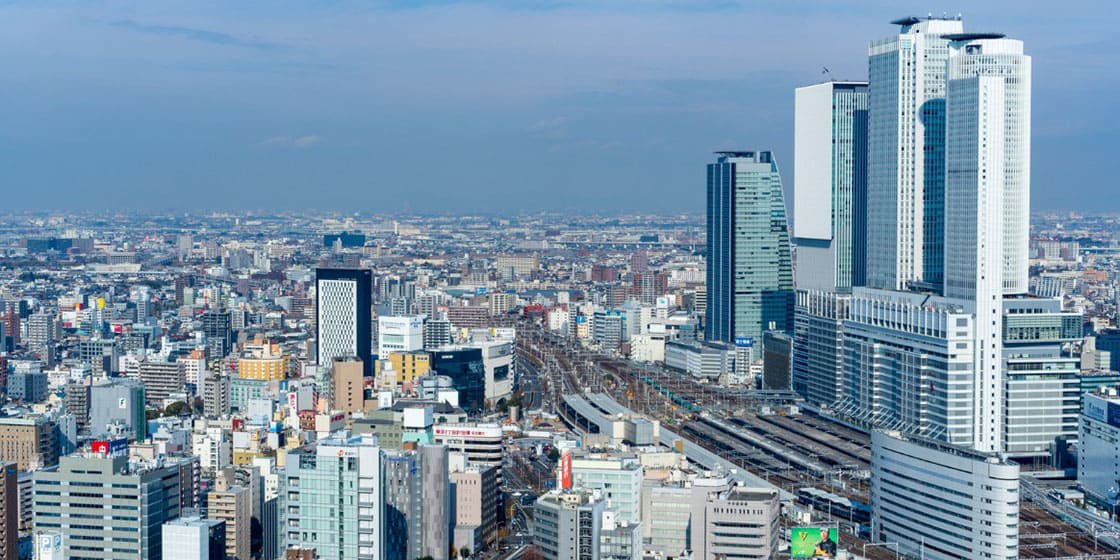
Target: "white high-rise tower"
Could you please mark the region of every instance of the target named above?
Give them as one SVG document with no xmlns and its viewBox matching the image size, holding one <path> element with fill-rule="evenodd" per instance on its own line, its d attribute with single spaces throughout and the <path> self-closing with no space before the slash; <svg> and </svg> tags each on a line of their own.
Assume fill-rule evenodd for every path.
<svg viewBox="0 0 1120 560">
<path fill-rule="evenodd" d="M 1022 309 L 1041 310 L 1044 306 L 1021 299 L 1028 289 L 1030 117 L 1031 59 L 1023 54 L 1023 44 L 994 33 L 960 33 L 960 20 L 907 18 L 900 36 L 871 45 L 869 98 L 868 289 L 854 288 L 848 319 L 842 321 L 842 383 L 836 406 L 851 409 L 877 423 L 986 452 L 1037 452 L 1031 438 L 1049 429 L 1019 402 L 1008 405 L 1011 390 L 1024 391 L 1032 381 L 1025 377 L 1022 358 L 1004 352 L 1004 336 L 1016 346 L 1019 334 L 1004 333 L 1004 322 Z M 1009 360 L 1021 366 L 1014 377 L 1007 374 Z M 930 266 L 933 245 L 942 248 L 934 266 Z"/>
<path fill-rule="evenodd" d="M 947 34 L 950 41 L 946 109 L 946 181 L 945 296 L 971 302 L 975 316 L 974 356 L 975 368 L 973 431 L 976 448 L 983 451 L 1001 451 L 1003 427 L 1003 295 L 1026 293 L 1028 285 L 1030 79 L 1030 57 L 1024 55 L 1022 41 L 1004 39 L 998 34 Z"/>
<path fill-rule="evenodd" d="M 964 32 L 961 18 L 931 18 L 908 17 L 891 22 L 902 27 L 898 34 L 872 43 L 869 48 L 869 106 L 867 214 L 867 286 L 886 289 L 905 289 L 917 281 L 939 286 L 941 279 L 941 259 L 944 243 L 944 109 L 946 61 L 949 55 L 948 42 L 943 35 Z"/>
<path fill-rule="evenodd" d="M 948 67 L 949 95 L 957 97 L 949 101 L 949 110 L 955 112 L 956 123 L 947 123 L 947 149 L 958 149 L 958 154 L 947 154 L 947 199 L 951 188 L 958 195 L 974 191 L 986 184 L 997 182 L 1002 186 L 1002 200 L 999 204 L 1002 211 L 1002 270 L 1001 293 L 1008 295 L 1027 293 L 1029 286 L 1029 256 L 1031 57 L 1024 54 L 1022 41 L 1003 38 L 999 33 L 949 35 L 951 54 Z M 946 294 L 960 293 L 962 286 L 949 286 L 950 263 L 946 262 Z M 973 142 L 978 149 L 986 148 L 990 157 L 1001 161 L 978 159 L 981 154 L 972 152 Z M 960 249 L 947 241 L 946 260 Z M 955 274 L 968 273 L 959 266 L 972 267 L 968 262 L 958 262 Z M 947 202 L 946 220 L 954 220 Z M 947 230 L 947 236 L 961 233 Z"/>
</svg>

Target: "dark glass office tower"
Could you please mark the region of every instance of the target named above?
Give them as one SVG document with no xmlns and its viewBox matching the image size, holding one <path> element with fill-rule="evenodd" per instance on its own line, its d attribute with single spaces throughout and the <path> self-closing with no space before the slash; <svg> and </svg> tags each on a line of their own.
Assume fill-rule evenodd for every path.
<svg viewBox="0 0 1120 560">
<path fill-rule="evenodd" d="M 372 376 L 371 347 L 372 343 L 371 326 L 371 271 L 356 269 L 316 269 L 316 362 L 322 366 L 330 366 L 336 357 L 357 357 L 362 360 L 364 376 Z"/>
<path fill-rule="evenodd" d="M 717 162 L 707 165 L 707 286 L 708 300 L 705 332 L 707 340 L 729 342 L 745 337 L 761 340 L 762 333 L 771 328 L 788 333 L 792 332 L 794 291 L 789 231 L 779 170 L 769 151 L 719 152 Z"/>
</svg>

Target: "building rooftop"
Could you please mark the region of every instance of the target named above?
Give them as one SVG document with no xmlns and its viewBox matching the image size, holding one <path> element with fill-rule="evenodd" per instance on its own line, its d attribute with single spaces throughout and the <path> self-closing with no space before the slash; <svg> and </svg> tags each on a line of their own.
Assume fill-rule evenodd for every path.
<svg viewBox="0 0 1120 560">
<path fill-rule="evenodd" d="M 752 501 L 754 502 L 775 500 L 778 496 L 778 491 L 764 488 L 756 488 L 740 487 L 736 486 L 722 494 L 719 498 L 728 501 Z"/>
<path fill-rule="evenodd" d="M 21 426 L 33 426 L 42 424 L 47 422 L 47 418 L 41 415 L 27 414 L 29 415 L 25 415 L 4 417 L 0 417 L 0 425 Z"/>
<path fill-rule="evenodd" d="M 1002 33 L 992 32 L 972 32 L 968 33 L 955 33 L 942 35 L 943 38 L 954 42 L 963 42 L 988 39 L 1000 39 L 1006 37 L 1006 35 Z"/>
<path fill-rule="evenodd" d="M 944 453 L 961 457 L 975 461 L 1007 465 L 1014 464 L 1009 462 L 1000 453 L 978 451 L 974 449 L 950 444 L 945 442 L 913 434 L 901 432 L 896 430 L 875 430 L 879 432 L 898 440 L 915 444 Z"/>
<path fill-rule="evenodd" d="M 175 526 L 198 527 L 212 527 L 226 523 L 224 521 L 215 519 L 205 519 L 198 517 L 183 517 L 165 522 L 163 526 Z"/>
<path fill-rule="evenodd" d="M 770 151 L 752 151 L 730 150 L 724 151 L 716 151 L 712 153 L 719 155 L 721 160 L 727 158 L 738 158 L 747 159 L 757 163 L 772 163 L 772 155 Z"/>
<path fill-rule="evenodd" d="M 434 414 L 450 414 L 463 413 L 463 409 L 451 405 L 445 401 L 434 401 L 414 399 L 402 399 L 393 403 L 391 409 L 397 412 L 401 412 L 406 409 L 424 407 L 431 407 Z"/>
<path fill-rule="evenodd" d="M 960 14 L 953 16 L 946 15 L 936 16 L 929 14 L 923 17 L 919 16 L 908 16 L 892 20 L 890 23 L 894 25 L 907 26 L 915 25 L 924 21 L 931 21 L 935 20 L 946 21 L 959 21 L 963 18 Z"/>
</svg>

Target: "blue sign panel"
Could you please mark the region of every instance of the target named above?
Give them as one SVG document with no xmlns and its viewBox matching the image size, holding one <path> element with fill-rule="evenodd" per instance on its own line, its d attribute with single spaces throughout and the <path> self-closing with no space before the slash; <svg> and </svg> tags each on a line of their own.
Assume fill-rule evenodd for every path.
<svg viewBox="0 0 1120 560">
<path fill-rule="evenodd" d="M 1110 426 L 1120 427 L 1120 404 L 1109 401 L 1107 409 L 1107 421 Z"/>
</svg>

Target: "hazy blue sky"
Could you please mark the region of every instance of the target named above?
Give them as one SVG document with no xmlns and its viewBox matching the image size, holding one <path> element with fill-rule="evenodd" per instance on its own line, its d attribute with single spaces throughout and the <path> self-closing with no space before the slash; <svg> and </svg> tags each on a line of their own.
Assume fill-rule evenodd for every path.
<svg viewBox="0 0 1120 560">
<path fill-rule="evenodd" d="M 9 208 L 348 208 L 368 210 L 515 210 L 519 209 L 700 210 L 704 201 L 704 166 L 715 148 L 774 149 L 789 189 L 792 179 L 792 88 L 821 80 L 824 65 L 838 78 L 865 78 L 867 41 L 893 33 L 889 20 L 911 14 L 963 12 L 968 30 L 1000 31 L 1024 40 L 1034 62 L 1033 207 L 1120 210 L 1115 168 L 1120 134 L 1120 59 L 1113 4 L 1045 1 L 920 3 L 891 0 L 827 1 L 530 0 L 477 2 L 257 1 L 0 2 L 0 205 Z"/>
</svg>

